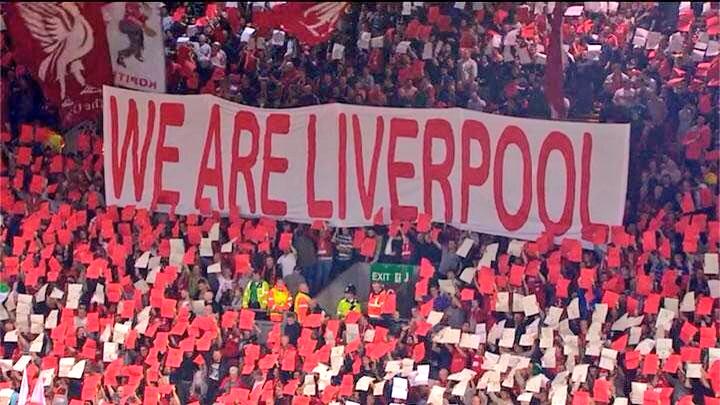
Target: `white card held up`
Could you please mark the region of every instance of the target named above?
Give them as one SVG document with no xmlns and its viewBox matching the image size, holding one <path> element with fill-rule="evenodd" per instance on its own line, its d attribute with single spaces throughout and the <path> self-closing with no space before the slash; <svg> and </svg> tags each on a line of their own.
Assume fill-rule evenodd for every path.
<svg viewBox="0 0 720 405">
<path fill-rule="evenodd" d="M 555 368 L 556 366 L 556 349 L 553 347 L 549 347 L 544 353 L 541 359 L 541 366 L 544 368 Z"/>
<path fill-rule="evenodd" d="M 408 393 L 408 383 L 407 379 L 400 377 L 393 377 L 393 383 L 391 395 L 392 398 L 397 399 L 406 400 Z"/>
<path fill-rule="evenodd" d="M 544 321 L 545 325 L 552 327 L 557 326 L 561 318 L 563 312 L 563 308 L 552 306 L 547 311 Z"/>
<path fill-rule="evenodd" d="M 430 365 L 428 364 L 422 364 L 417 366 L 417 374 L 415 377 L 415 384 L 419 385 L 424 384 L 425 384 L 429 381 L 429 377 Z"/>
<path fill-rule="evenodd" d="M 75 359 L 72 357 L 67 357 L 59 359 L 58 377 L 62 378 L 67 377 L 68 377 L 68 375 L 72 369 L 75 363 Z"/>
<path fill-rule="evenodd" d="M 147 268 L 149 262 L 150 256 L 150 251 L 147 251 L 142 254 L 135 262 L 134 267 L 136 268 L 140 268 L 144 269 Z"/>
<path fill-rule="evenodd" d="M 337 43 L 334 43 L 333 46 L 332 50 L 331 55 L 332 60 L 341 60 L 344 58 L 345 46 L 341 44 Z"/>
<path fill-rule="evenodd" d="M 3 340 L 5 342 L 18 342 L 18 335 L 17 330 L 12 330 L 10 331 L 5 333 Z"/>
<path fill-rule="evenodd" d="M 635 350 L 641 353 L 641 355 L 645 356 L 651 352 L 655 346 L 655 340 L 647 338 L 642 341 L 636 346 Z"/>
<path fill-rule="evenodd" d="M 478 264 L 478 267 L 482 266 L 489 267 L 491 266 L 492 262 L 496 260 L 497 254 L 499 247 L 499 243 L 494 243 L 485 247 L 484 252 Z"/>
<path fill-rule="evenodd" d="M 428 398 L 428 405 L 444 405 L 444 394 L 447 388 L 437 385 L 431 388 L 430 394 Z"/>
<path fill-rule="evenodd" d="M 236 238 L 232 238 L 231 240 L 221 245 L 221 253 L 232 253 L 233 251 L 234 242 L 236 241 Z"/>
<path fill-rule="evenodd" d="M 55 374 L 55 370 L 56 369 L 52 368 L 51 369 L 47 369 L 41 370 L 38 376 L 38 378 L 40 378 L 42 382 L 44 387 L 47 387 L 52 385 L 54 378 Z"/>
<path fill-rule="evenodd" d="M 200 257 L 213 257 L 213 253 L 212 240 L 208 238 L 203 238 L 201 239 L 200 248 Z"/>
<path fill-rule="evenodd" d="M 674 351 L 672 347 L 673 343 L 672 339 L 666 338 L 660 338 L 655 341 L 655 350 L 657 355 L 659 359 L 665 359 L 669 357 Z"/>
<path fill-rule="evenodd" d="M 30 317 L 30 333 L 35 334 L 43 333 L 44 329 L 44 324 L 45 318 L 44 320 L 44 315 L 40 314 L 31 314 Z"/>
<path fill-rule="evenodd" d="M 462 333 L 459 345 L 461 348 L 465 348 L 477 350 L 481 343 L 481 339 L 480 335 L 468 333 Z"/>
<path fill-rule="evenodd" d="M 516 331 L 515 328 L 504 328 L 502 334 L 502 336 L 499 343 L 499 346 L 505 348 L 511 348 L 514 346 L 515 336 Z"/>
<path fill-rule="evenodd" d="M 706 274 L 719 274 L 719 262 L 717 253 L 704 253 L 704 263 L 703 272 Z"/>
<path fill-rule="evenodd" d="M 220 224 L 216 221 L 211 227 L 208 233 L 208 238 L 212 241 L 219 241 L 220 237 Z"/>
<path fill-rule="evenodd" d="M 571 320 L 578 319 L 580 316 L 579 305 L 579 301 L 577 297 L 571 301 L 567 308 L 568 319 Z"/>
<path fill-rule="evenodd" d="M 397 45 L 396 49 L 396 53 L 403 54 L 407 53 L 408 50 L 410 46 L 410 41 L 402 41 Z"/>
<path fill-rule="evenodd" d="M 82 284 L 68 284 L 67 289 L 67 294 L 68 294 L 65 307 L 71 309 L 77 309 L 79 305 L 79 301 L 81 297 L 83 286 Z"/>
<path fill-rule="evenodd" d="M 644 393 L 648 386 L 646 383 L 637 382 L 633 381 L 631 384 L 631 389 L 630 400 L 632 404 L 643 404 L 644 400 Z"/>
<path fill-rule="evenodd" d="M 411 15 L 412 9 L 412 2 L 403 2 L 402 5 L 402 9 L 401 14 L 405 16 Z"/>
<path fill-rule="evenodd" d="M 385 383 L 387 381 L 382 380 L 378 381 L 373 384 L 373 395 L 376 396 L 383 395 Z"/>
<path fill-rule="evenodd" d="M 474 240 L 466 237 L 458 248 L 456 252 L 457 255 L 461 257 L 466 258 L 470 250 L 474 245 Z"/>
<path fill-rule="evenodd" d="M 540 393 L 542 387 L 550 380 L 543 374 L 538 374 L 526 380 L 525 390 L 534 393 Z"/>
<path fill-rule="evenodd" d="M 365 392 L 369 390 L 370 384 L 374 382 L 374 378 L 367 376 L 362 376 L 357 382 L 355 385 L 355 390 L 359 391 L 363 391 Z"/>
<path fill-rule="evenodd" d="M 246 26 L 241 34 L 241 42 L 248 42 L 254 33 L 255 33 L 256 29 L 252 27 Z"/>
<path fill-rule="evenodd" d="M 433 54 L 434 51 L 432 42 L 426 42 L 423 47 L 422 58 L 423 60 L 427 60 L 432 59 L 434 55 Z"/>
<path fill-rule="evenodd" d="M 105 342 L 103 346 L 103 362 L 112 362 L 118 358 L 118 350 L 119 346 L 117 343 L 109 342 Z"/>
<path fill-rule="evenodd" d="M 648 32 L 645 44 L 645 48 L 648 50 L 656 50 L 660 47 L 659 46 L 662 36 L 663 35 L 659 32 L 650 31 L 652 32 Z"/>
<path fill-rule="evenodd" d="M 495 309 L 496 312 L 509 312 L 510 308 L 509 303 L 510 303 L 509 292 L 498 292 L 496 296 Z"/>
<path fill-rule="evenodd" d="M 607 316 L 608 310 L 608 305 L 604 303 L 597 303 L 593 312 L 592 318 L 592 322 L 604 323 Z"/>
<path fill-rule="evenodd" d="M 574 5 L 576 6 L 571 6 L 566 9 L 564 15 L 567 17 L 578 17 L 582 15 L 584 7 L 581 5 Z"/>
<path fill-rule="evenodd" d="M 524 297 L 522 303 L 525 316 L 532 316 L 538 314 L 540 311 L 536 296 L 533 294 Z"/>
<path fill-rule="evenodd" d="M 526 242 L 524 241 L 517 240 L 513 240 L 509 243 L 508 247 L 507 252 L 511 257 L 520 257 L 522 254 L 522 252 Z"/>
<path fill-rule="evenodd" d="M 680 304 L 679 308 L 680 312 L 694 312 L 695 310 L 695 295 L 693 291 L 690 291 L 685 294 L 681 303 Z"/>
<path fill-rule="evenodd" d="M 576 383 L 583 383 L 586 381 L 589 364 L 579 364 L 574 367 L 572 373 L 571 380 Z"/>
<path fill-rule="evenodd" d="M 472 267 L 466 267 L 462 272 L 459 277 L 460 280 L 468 284 L 472 284 L 474 278 L 477 271 L 477 269 Z"/>
<path fill-rule="evenodd" d="M 44 333 L 41 333 L 32 341 L 30 345 L 29 352 L 34 353 L 39 353 L 43 351 L 44 337 L 45 337 Z"/>
<path fill-rule="evenodd" d="M 714 279 L 712 279 L 707 281 L 710 292 L 710 296 L 713 298 L 720 298 L 720 280 Z"/>
<path fill-rule="evenodd" d="M 599 367 L 611 371 L 613 371 L 616 365 L 617 357 L 618 352 L 615 350 L 607 348 L 602 348 Z"/>
<path fill-rule="evenodd" d="M 447 293 L 451 295 L 455 295 L 457 292 L 456 286 L 452 280 L 439 279 L 441 280 L 438 280 L 439 289 L 442 291 Z"/>
<path fill-rule="evenodd" d="M 433 326 L 437 325 L 442 319 L 444 315 L 442 312 L 432 311 L 428 314 L 427 321 L 427 322 Z"/>
<path fill-rule="evenodd" d="M 36 304 L 37 303 L 45 302 L 48 284 L 43 284 L 43 285 L 34 295 Z"/>
<path fill-rule="evenodd" d="M 29 355 L 22 355 L 13 366 L 13 371 L 23 372 L 32 359 L 33 358 Z"/>
<path fill-rule="evenodd" d="M 686 376 L 689 378 L 695 378 L 699 379 L 702 378 L 702 364 L 687 363 L 686 366 Z"/>
<path fill-rule="evenodd" d="M 207 273 L 211 274 L 216 273 L 220 273 L 221 271 L 221 264 L 220 262 L 216 262 L 207 267 Z"/>
</svg>

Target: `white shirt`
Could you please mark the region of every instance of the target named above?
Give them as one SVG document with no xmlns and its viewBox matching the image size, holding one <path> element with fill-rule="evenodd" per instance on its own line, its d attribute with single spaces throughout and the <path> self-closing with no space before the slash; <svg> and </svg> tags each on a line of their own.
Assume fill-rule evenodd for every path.
<svg viewBox="0 0 720 405">
<path fill-rule="evenodd" d="M 636 93 L 634 89 L 630 89 L 620 88 L 615 93 L 613 99 L 613 103 L 618 106 L 627 107 L 634 106 L 635 102 Z"/>
<path fill-rule="evenodd" d="M 227 58 L 225 53 L 221 48 L 216 54 L 211 57 L 211 61 L 212 65 L 221 69 L 225 69 L 227 61 Z"/>
<path fill-rule="evenodd" d="M 478 69 L 476 60 L 469 59 L 461 63 L 461 77 L 462 81 L 475 80 L 478 74 Z"/>
<path fill-rule="evenodd" d="M 199 46 L 196 51 L 196 56 L 199 64 L 203 67 L 208 67 L 210 64 L 210 60 L 212 49 L 210 45 L 206 43 Z"/>
<path fill-rule="evenodd" d="M 292 274 L 296 266 L 297 261 L 296 257 L 293 252 L 283 254 L 279 259 L 278 257 L 277 263 L 281 266 L 283 279 L 289 275 Z"/>
</svg>

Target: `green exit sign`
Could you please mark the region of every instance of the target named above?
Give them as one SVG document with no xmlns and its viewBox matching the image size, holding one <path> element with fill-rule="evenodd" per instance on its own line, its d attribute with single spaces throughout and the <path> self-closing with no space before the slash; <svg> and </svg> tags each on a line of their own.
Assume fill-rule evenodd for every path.
<svg viewBox="0 0 720 405">
<path fill-rule="evenodd" d="M 397 285 L 409 282 L 412 276 L 415 266 L 411 265 L 378 263 L 372 263 L 370 270 L 370 278 L 371 282 L 379 282 L 388 285 L 395 284 Z"/>
</svg>

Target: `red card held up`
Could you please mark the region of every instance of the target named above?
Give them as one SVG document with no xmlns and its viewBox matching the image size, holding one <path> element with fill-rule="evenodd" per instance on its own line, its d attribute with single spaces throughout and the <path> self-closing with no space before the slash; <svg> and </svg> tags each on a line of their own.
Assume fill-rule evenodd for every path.
<svg viewBox="0 0 720 405">
<path fill-rule="evenodd" d="M 418 214 L 416 227 L 417 231 L 422 233 L 427 232 L 430 230 L 431 220 L 432 219 L 431 215 L 423 213 L 419 214 Z"/>
<path fill-rule="evenodd" d="M 361 255 L 370 258 L 368 257 L 373 257 L 375 255 L 376 247 L 376 242 L 375 238 L 369 237 L 370 238 L 365 238 L 361 246 Z"/>
<path fill-rule="evenodd" d="M 292 233 L 288 232 L 285 232 L 281 234 L 278 246 L 280 250 L 286 251 L 291 245 L 292 243 Z"/>
<path fill-rule="evenodd" d="M 251 310 L 245 309 L 241 309 L 238 325 L 240 329 L 247 330 L 252 330 L 254 326 L 255 312 Z"/>
<path fill-rule="evenodd" d="M 461 291 L 461 301 L 472 301 L 475 297 L 475 290 L 467 288 Z"/>
</svg>

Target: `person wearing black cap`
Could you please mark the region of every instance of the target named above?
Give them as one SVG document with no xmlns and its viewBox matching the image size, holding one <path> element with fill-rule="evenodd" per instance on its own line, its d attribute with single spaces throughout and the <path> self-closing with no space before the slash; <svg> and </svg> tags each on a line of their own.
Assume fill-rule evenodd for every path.
<svg viewBox="0 0 720 405">
<path fill-rule="evenodd" d="M 356 287 L 352 284 L 348 284 L 345 290 L 345 297 L 338 302 L 337 311 L 337 315 L 340 319 L 344 319 L 349 312 L 354 311 L 360 313 L 361 311 L 361 307 L 359 302 L 356 297 Z"/>
</svg>

